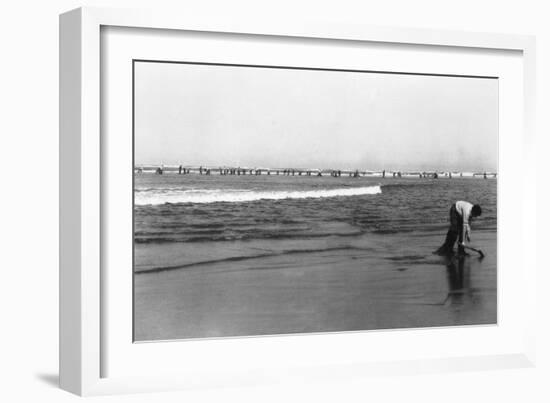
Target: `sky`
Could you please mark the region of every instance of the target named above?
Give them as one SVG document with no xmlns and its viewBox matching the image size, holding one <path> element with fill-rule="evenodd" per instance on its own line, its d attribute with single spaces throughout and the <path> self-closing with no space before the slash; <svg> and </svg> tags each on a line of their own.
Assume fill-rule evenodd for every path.
<svg viewBox="0 0 550 403">
<path fill-rule="evenodd" d="M 136 62 L 134 87 L 135 95 L 135 164 L 167 164 L 264 167 L 336 168 L 340 169 L 497 171 L 498 147 L 498 79 L 329 71 L 324 71 L 163 63 Z"/>
</svg>

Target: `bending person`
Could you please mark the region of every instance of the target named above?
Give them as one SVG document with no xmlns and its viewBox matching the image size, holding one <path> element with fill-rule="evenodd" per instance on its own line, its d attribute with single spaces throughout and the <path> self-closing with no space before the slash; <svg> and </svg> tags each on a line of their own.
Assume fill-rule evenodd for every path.
<svg viewBox="0 0 550 403">
<path fill-rule="evenodd" d="M 458 201 L 450 207 L 450 226 L 448 230 L 444 244 L 436 252 L 441 255 L 449 255 L 453 254 L 454 243 L 458 241 L 458 255 L 464 255 L 468 254 L 464 251 L 465 239 L 470 243 L 471 224 L 472 219 L 481 216 L 482 212 L 480 205 L 476 204 L 475 205 L 466 201 Z"/>
</svg>

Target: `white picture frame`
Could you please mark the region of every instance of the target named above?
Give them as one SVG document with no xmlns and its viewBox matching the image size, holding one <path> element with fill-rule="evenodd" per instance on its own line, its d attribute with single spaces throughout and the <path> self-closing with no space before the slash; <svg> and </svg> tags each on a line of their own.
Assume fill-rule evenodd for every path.
<svg viewBox="0 0 550 403">
<path fill-rule="evenodd" d="M 483 345 L 463 355 L 447 355 L 443 352 L 416 357 L 396 355 L 385 360 L 350 359 L 340 360 L 337 354 L 316 356 L 305 354 L 293 360 L 277 360 L 268 357 L 262 362 L 244 359 L 247 355 L 257 356 L 267 349 L 305 348 L 315 340 L 318 348 L 323 345 L 333 347 L 343 343 L 362 343 L 362 332 L 342 335 L 276 337 L 202 341 L 192 346 L 194 350 L 214 350 L 230 363 L 214 368 L 208 360 L 201 366 L 197 357 L 183 364 L 170 365 L 171 371 L 147 372 L 124 375 L 124 367 L 113 376 L 105 368 L 105 360 L 118 346 L 110 342 L 105 334 L 110 305 L 105 303 L 107 292 L 104 288 L 104 248 L 102 237 L 102 194 L 105 190 L 101 110 L 101 83 L 101 32 L 104 27 L 120 27 L 194 32 L 246 35 L 261 38 L 291 38 L 313 40 L 337 40 L 341 43 L 370 42 L 451 49 L 466 49 L 479 53 L 498 51 L 515 51 L 521 59 L 521 82 L 523 90 L 520 133 L 510 134 L 522 147 L 522 158 L 516 159 L 522 170 L 535 171 L 534 144 L 535 41 L 533 37 L 516 35 L 342 25 L 320 22 L 295 25 L 279 21 L 260 20 L 216 21 L 144 10 L 123 10 L 96 8 L 81 8 L 61 15 L 60 20 L 60 385 L 64 389 L 80 395 L 90 395 L 205 387 L 220 385 L 245 385 L 306 379 L 318 380 L 384 374 L 402 374 L 533 366 L 535 361 L 535 318 L 526 314 L 523 323 L 514 325 L 514 340 L 499 352 L 483 350 Z M 524 247 L 517 257 L 521 270 L 522 309 L 528 314 L 534 312 L 537 269 L 534 254 L 525 253 L 527 245 L 535 245 L 534 177 L 523 176 L 518 200 L 521 204 L 521 221 L 517 225 Z M 401 339 L 400 331 L 369 332 L 371 338 Z M 455 337 L 470 340 L 470 329 L 451 329 Z M 181 343 L 163 343 L 162 354 L 171 354 Z M 410 338 L 422 339 L 427 333 L 421 329 L 408 334 Z M 485 335 L 500 337 L 500 333 L 489 328 Z M 237 355 L 222 355 L 229 350 L 238 351 Z M 150 345 L 144 355 L 151 355 L 154 347 Z M 247 368 L 261 368 L 252 375 Z"/>
</svg>

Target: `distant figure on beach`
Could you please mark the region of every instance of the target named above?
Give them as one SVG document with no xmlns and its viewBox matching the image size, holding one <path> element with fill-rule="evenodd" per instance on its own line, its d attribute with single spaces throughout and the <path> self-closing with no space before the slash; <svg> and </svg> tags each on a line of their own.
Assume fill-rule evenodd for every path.
<svg viewBox="0 0 550 403">
<path fill-rule="evenodd" d="M 436 251 L 437 254 L 444 255 L 452 255 L 455 242 L 458 240 L 458 255 L 466 255 L 464 241 L 466 240 L 470 243 L 470 235 L 471 231 L 470 227 L 472 219 L 481 216 L 482 211 L 480 205 L 476 204 L 475 205 L 466 201 L 458 201 L 450 207 L 450 226 L 448 230 L 444 244 Z"/>
</svg>

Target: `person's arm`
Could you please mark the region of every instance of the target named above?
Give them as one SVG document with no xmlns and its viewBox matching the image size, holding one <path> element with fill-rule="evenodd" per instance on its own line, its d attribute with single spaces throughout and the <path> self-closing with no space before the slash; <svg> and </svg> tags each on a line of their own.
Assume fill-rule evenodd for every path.
<svg viewBox="0 0 550 403">
<path fill-rule="evenodd" d="M 466 240 L 470 243 L 470 211 L 463 211 L 463 219 L 462 232 L 463 230 L 462 237 L 463 243 L 464 245 L 464 240 Z"/>
<path fill-rule="evenodd" d="M 470 236 L 470 227 L 469 223 L 464 223 L 463 226 L 463 231 L 464 231 L 463 235 L 463 239 L 465 239 L 469 242 L 471 241 Z"/>
</svg>

